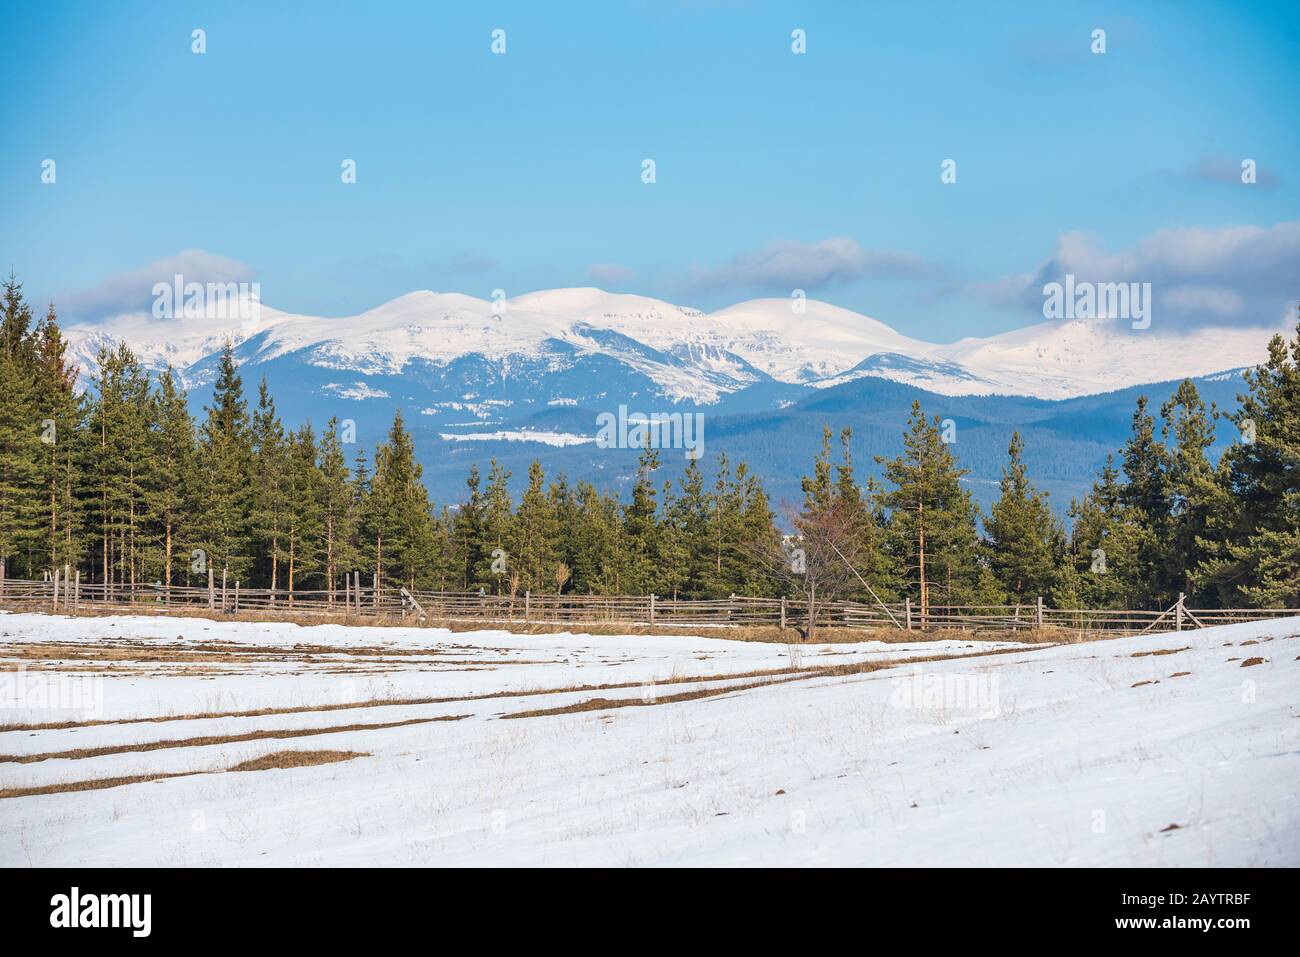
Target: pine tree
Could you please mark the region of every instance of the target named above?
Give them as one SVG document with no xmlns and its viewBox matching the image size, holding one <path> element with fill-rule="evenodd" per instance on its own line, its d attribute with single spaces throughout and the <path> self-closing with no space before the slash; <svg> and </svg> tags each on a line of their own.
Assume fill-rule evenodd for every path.
<svg viewBox="0 0 1300 957">
<path fill-rule="evenodd" d="M 324 523 L 321 509 L 323 476 L 317 464 L 318 452 L 314 431 L 308 421 L 289 435 L 285 449 L 284 478 L 286 505 L 284 511 L 284 530 L 287 543 L 285 586 L 290 594 L 290 600 L 302 581 L 318 573 L 322 565 Z"/>
<path fill-rule="evenodd" d="M 368 543 L 371 547 L 375 582 L 381 588 L 386 578 L 410 586 L 414 585 L 416 576 L 429 561 L 433 537 L 431 509 L 427 492 L 421 479 L 423 468 L 415 461 L 413 441 L 398 410 L 386 440 L 377 450 L 366 524 Z"/>
<path fill-rule="evenodd" d="M 6 577 L 15 577 L 15 570 L 33 578 L 35 568 L 44 566 L 44 560 L 37 558 L 41 516 L 39 500 L 42 425 L 37 411 L 35 346 L 29 331 L 32 312 L 23 297 L 21 284 L 11 275 L 0 294 L 0 590 Z"/>
<path fill-rule="evenodd" d="M 299 505 L 289 487 L 289 450 L 284 428 L 278 415 L 265 378 L 259 384 L 257 407 L 252 416 L 251 448 L 253 476 L 250 521 L 251 544 L 270 589 L 284 588 L 280 571 L 282 563 L 291 560 L 285 533 L 291 510 Z"/>
<path fill-rule="evenodd" d="M 319 451 L 319 477 L 317 509 L 321 524 L 324 580 L 331 604 L 335 601 L 335 592 L 340 574 L 351 569 L 357 564 L 353 542 L 355 517 L 352 506 L 353 495 L 348 468 L 340 440 L 338 419 L 331 417 L 321 440 Z"/>
<path fill-rule="evenodd" d="M 516 593 L 520 584 L 513 557 L 509 553 L 513 521 L 512 504 L 508 486 L 511 473 L 493 458 L 490 463 L 488 482 L 484 495 L 482 514 L 482 546 L 479 566 L 476 570 L 476 581 L 492 588 L 497 594 Z"/>
<path fill-rule="evenodd" d="M 520 575 L 522 588 L 536 592 L 548 592 L 554 587 L 558 553 L 557 549 L 558 529 L 551 503 L 544 489 L 544 474 L 540 461 L 534 460 L 529 466 L 528 483 L 512 524 L 509 549 L 513 567 Z"/>
<path fill-rule="evenodd" d="M 780 583 L 772 576 L 769 562 L 764 559 L 779 548 L 780 536 L 776 528 L 767 496 L 757 476 L 750 472 L 743 461 L 736 469 L 736 485 L 739 492 L 740 506 L 736 531 L 737 543 L 733 575 L 736 585 L 732 590 L 739 594 L 758 597 L 775 597 Z"/>
<path fill-rule="evenodd" d="M 724 534 L 721 523 L 711 532 L 711 525 L 714 521 L 713 501 L 705 489 L 703 474 L 696 458 L 688 459 L 682 478 L 680 491 L 674 496 L 666 487 L 661 552 L 665 560 L 659 585 L 665 595 L 672 597 L 700 598 L 715 592 L 714 585 L 721 579 L 720 568 L 715 567 L 715 561 L 721 562 L 721 547 L 714 542 Z M 726 467 L 725 458 L 720 460 L 719 469 L 720 475 Z"/>
<path fill-rule="evenodd" d="M 250 521 L 253 510 L 253 445 L 246 403 L 231 344 L 227 343 L 221 357 L 212 401 L 200 432 L 200 540 L 215 573 L 237 579 L 246 576 L 250 563 Z"/>
<path fill-rule="evenodd" d="M 81 530 L 77 493 L 84 435 L 84 404 L 75 389 L 77 370 L 69 365 L 66 356 L 67 345 L 58 326 L 55 309 L 52 303 L 35 333 L 34 384 L 37 414 L 41 423 L 41 440 L 44 445 L 38 467 L 38 479 L 41 490 L 44 542 L 43 556 L 51 569 L 72 568 L 78 564 L 82 553 Z"/>
<path fill-rule="evenodd" d="M 147 376 L 134 354 L 123 344 L 114 349 L 102 347 L 97 356 L 98 370 L 95 381 L 95 398 L 89 412 L 90 432 L 86 453 L 90 483 L 90 511 L 102 579 L 110 593 L 115 583 L 135 584 L 143 574 L 148 541 L 147 517 L 154 465 L 149 454 L 152 440 L 154 406 Z"/>
<path fill-rule="evenodd" d="M 174 558 L 178 545 L 183 548 L 194 541 L 193 527 L 198 508 L 192 498 L 197 477 L 196 440 L 193 420 L 188 410 L 186 394 L 178 385 L 174 371 L 169 366 L 160 378 L 155 402 L 157 427 L 152 437 L 152 481 L 148 490 L 149 521 L 160 536 L 162 581 L 168 590 L 175 581 Z"/>
<path fill-rule="evenodd" d="M 1140 396 L 1132 421 L 1132 433 L 1123 450 L 1123 472 L 1127 481 L 1122 488 L 1122 501 L 1129 507 L 1131 520 L 1137 525 L 1139 532 L 1137 563 L 1134 577 L 1140 586 L 1140 602 L 1147 607 L 1165 607 L 1175 600 L 1176 582 L 1171 581 L 1166 556 L 1171 506 L 1168 482 L 1169 458 L 1167 450 L 1155 435 L 1154 420 L 1147 411 L 1148 397 Z"/>
<path fill-rule="evenodd" d="M 564 475 L 560 473 L 551 484 L 547 492 L 551 511 L 554 516 L 556 533 L 556 565 L 553 578 L 556 594 L 562 593 L 574 582 L 575 556 L 578 546 L 576 537 L 579 521 L 579 514 L 576 498 Z"/>
<path fill-rule="evenodd" d="M 1300 604 L 1300 323 L 1293 344 L 1276 335 L 1270 342 L 1267 362 L 1244 374 L 1248 392 L 1238 396 L 1240 408 L 1230 417 L 1239 435 L 1223 456 L 1219 470 L 1220 486 L 1231 504 L 1212 532 L 1219 543 L 1199 568 L 1196 578 L 1215 590 L 1227 604 L 1245 603 L 1265 607 L 1295 607 Z"/>
<path fill-rule="evenodd" d="M 453 552 L 453 562 L 458 574 L 461 588 L 467 590 L 478 586 L 480 569 L 483 565 L 486 553 L 484 531 L 484 507 L 479 470 L 476 465 L 472 465 L 467 480 L 467 498 L 456 511 L 452 520 L 451 541 Z"/>
<path fill-rule="evenodd" d="M 1000 498 L 993 504 L 986 527 L 990 568 L 1001 588 L 1013 603 L 1020 604 L 1035 601 L 1038 596 L 1049 595 L 1057 585 L 1058 568 L 1064 548 L 1064 532 L 1052 515 L 1045 496 L 1030 484 L 1022 458 L 1023 442 L 1019 433 L 1014 432 L 1008 450 L 1008 463 L 1000 483 Z"/>
<path fill-rule="evenodd" d="M 913 403 L 902 455 L 893 459 L 877 458 L 884 467 L 885 478 L 895 487 L 883 493 L 882 502 L 889 512 L 887 530 L 892 552 L 906 577 L 908 590 L 918 598 L 922 622 L 926 619 L 936 591 L 948 604 L 979 596 L 987 582 L 982 578 L 977 553 L 977 509 L 960 481 L 969 471 L 958 467 L 948 445 L 942 441 L 939 418 L 928 420 L 918 402 Z"/>
<path fill-rule="evenodd" d="M 1162 408 L 1163 434 L 1167 444 L 1171 438 L 1174 444 L 1169 451 L 1166 478 L 1170 509 L 1162 578 L 1190 596 L 1198 606 L 1206 597 L 1196 579 L 1196 569 L 1208 556 L 1204 542 L 1212 536 L 1216 517 L 1231 509 L 1228 497 L 1219 486 L 1216 471 L 1207 454 L 1214 441 L 1213 421 L 1191 380 L 1184 380 Z"/>
<path fill-rule="evenodd" d="M 1112 608 L 1134 608 L 1139 604 L 1143 586 L 1138 559 L 1140 527 L 1132 517 L 1132 509 L 1123 502 L 1123 490 L 1113 456 L 1108 456 L 1102 470 L 1090 493 L 1071 505 L 1070 572 L 1053 593 L 1053 604 L 1059 607 Z"/>
<path fill-rule="evenodd" d="M 659 466 L 658 451 L 652 447 L 648 439 L 640 455 L 630 503 L 625 507 L 623 520 L 626 570 L 625 586 L 633 594 L 647 594 L 653 590 L 658 546 L 657 503 L 654 475 Z"/>
</svg>

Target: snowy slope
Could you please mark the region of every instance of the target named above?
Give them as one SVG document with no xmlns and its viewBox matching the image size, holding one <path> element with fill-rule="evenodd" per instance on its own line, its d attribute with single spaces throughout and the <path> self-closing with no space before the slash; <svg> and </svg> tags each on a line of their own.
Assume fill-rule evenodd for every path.
<svg viewBox="0 0 1300 957">
<path fill-rule="evenodd" d="M 970 642 L 808 646 L 800 649 L 802 671 L 827 663 L 899 661 L 882 670 L 763 683 L 745 672 L 790 668 L 789 648 L 701 638 L 538 636 L 128 617 L 76 619 L 0 615 L 0 660 L 10 666 L 26 645 L 50 668 L 71 657 L 84 669 L 97 647 L 113 657 L 101 697 L 103 724 L 1 732 L 0 788 L 35 787 L 131 775 L 191 774 L 100 789 L 0 798 L 0 866 L 109 865 L 798 865 L 1295 866 L 1300 863 L 1300 710 L 1300 618 L 1055 647 L 998 649 Z M 344 763 L 231 773 L 229 766 L 293 749 L 364 752 Z M 229 660 L 150 661 L 169 650 L 223 647 L 238 653 Z M 598 696 L 606 703 L 583 711 L 510 720 L 503 715 L 576 704 Z M 9 709 L 0 721 L 28 723 L 46 715 Z M 241 716 L 227 712 L 277 707 L 293 710 Z M 908 657 L 972 655 L 910 665 Z M 52 756 L 80 747 L 111 753 Z M 687 700 L 666 700 L 682 692 L 713 692 Z"/>
<path fill-rule="evenodd" d="M 942 345 L 910 338 L 867 316 L 815 300 L 795 306 L 790 299 L 756 299 L 708 314 L 651 298 L 582 288 L 539 291 L 496 303 L 456 293 L 413 292 L 356 316 L 332 318 L 288 314 L 263 305 L 256 320 L 202 318 L 157 320 L 147 315 L 124 315 L 68 329 L 74 361 L 90 376 L 99 346 L 125 340 L 153 369 L 172 363 L 191 387 L 211 380 L 214 357 L 228 339 L 239 348 L 241 362 L 308 374 L 320 369 L 364 377 L 403 376 L 415 368 L 425 374 L 428 404 L 482 396 L 496 383 L 511 381 L 529 389 L 532 402 L 577 404 L 601 396 L 625 398 L 627 390 L 669 402 L 711 404 L 754 387 L 777 385 L 828 387 L 866 376 L 886 378 L 947 395 L 1001 394 L 1064 398 L 1227 370 L 1261 362 L 1272 330 L 1216 328 L 1182 332 L 1158 325 L 1140 331 L 1114 320 L 1045 322 L 1006 334 Z M 383 384 L 362 382 L 354 397 L 382 397 Z"/>
</svg>

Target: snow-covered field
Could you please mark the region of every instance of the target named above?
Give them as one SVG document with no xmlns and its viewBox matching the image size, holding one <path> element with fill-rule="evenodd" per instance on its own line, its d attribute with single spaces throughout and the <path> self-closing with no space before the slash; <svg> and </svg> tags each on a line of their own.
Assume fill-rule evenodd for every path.
<svg viewBox="0 0 1300 957">
<path fill-rule="evenodd" d="M 1053 647 L 964 642 L 790 646 L 693 637 L 618 637 L 247 623 L 156 617 L 67 618 L 9 614 L 0 622 L 0 865 L 536 865 L 767 864 L 936 865 L 1300 865 L 1300 619 Z M 336 763 L 231 771 L 234 766 L 291 752 L 359 752 Z M 66 790 L 120 778 L 113 786 Z"/>
</svg>

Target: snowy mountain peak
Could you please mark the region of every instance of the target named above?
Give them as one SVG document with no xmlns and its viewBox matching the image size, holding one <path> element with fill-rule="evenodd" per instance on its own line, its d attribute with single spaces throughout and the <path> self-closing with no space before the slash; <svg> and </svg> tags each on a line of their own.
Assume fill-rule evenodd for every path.
<svg viewBox="0 0 1300 957">
<path fill-rule="evenodd" d="M 189 382 L 229 340 L 245 364 L 284 363 L 363 376 L 401 376 L 418 367 L 431 376 L 455 379 L 462 390 L 475 377 L 532 376 L 564 383 L 575 374 L 593 394 L 613 393 L 628 381 L 641 381 L 665 400 L 709 404 L 761 382 L 824 388 L 865 376 L 886 378 L 948 395 L 999 393 L 1064 398 L 1255 364 L 1264 358 L 1270 330 L 1230 328 L 1133 330 L 1128 323 L 1107 319 L 1041 323 L 1003 334 L 944 345 L 911 338 L 873 318 L 817 300 L 755 299 L 709 313 L 652 298 L 586 287 L 543 290 L 493 302 L 456 292 L 414 291 L 349 318 L 288 314 L 263 305 L 250 317 L 157 319 L 147 313 L 122 315 L 68 329 L 73 355 L 86 376 L 93 372 L 98 348 L 122 340 L 150 367 L 175 366 Z"/>
</svg>

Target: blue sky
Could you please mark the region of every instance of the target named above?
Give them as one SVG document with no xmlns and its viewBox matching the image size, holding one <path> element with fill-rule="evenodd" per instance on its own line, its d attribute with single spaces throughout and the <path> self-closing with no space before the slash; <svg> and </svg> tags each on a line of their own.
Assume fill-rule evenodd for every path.
<svg viewBox="0 0 1300 957">
<path fill-rule="evenodd" d="M 868 313 L 913 336 L 945 341 L 1039 322 L 1033 283 L 1056 270 L 1175 278 L 1185 286 L 1237 288 L 1238 306 L 1215 313 L 1223 322 L 1276 322 L 1300 272 L 1300 3 L 814 3 L 708 2 L 552 3 L 46 3 L 6 3 L 0 33 L 0 264 L 16 270 L 34 300 L 54 299 L 72 319 L 127 307 L 142 279 L 179 261 L 208 278 L 255 278 L 272 307 L 329 315 L 354 313 L 417 288 L 512 295 L 552 286 L 597 285 L 707 308 L 803 286 L 813 296 Z M 1237 181 L 1243 157 L 1259 164 L 1254 186 Z M 807 54 L 791 53 L 792 29 L 807 30 Z M 956 159 L 957 183 L 940 183 L 940 163 Z M 340 182 L 342 160 L 357 161 L 357 184 Z M 1093 29 L 1106 30 L 1106 54 L 1089 52 Z M 206 30 L 207 53 L 191 53 L 192 29 Z M 505 56 L 489 49 L 495 28 L 506 30 Z M 41 163 L 55 158 L 57 182 L 41 183 Z M 656 161 L 657 183 L 641 182 L 643 159 Z"/>
</svg>

